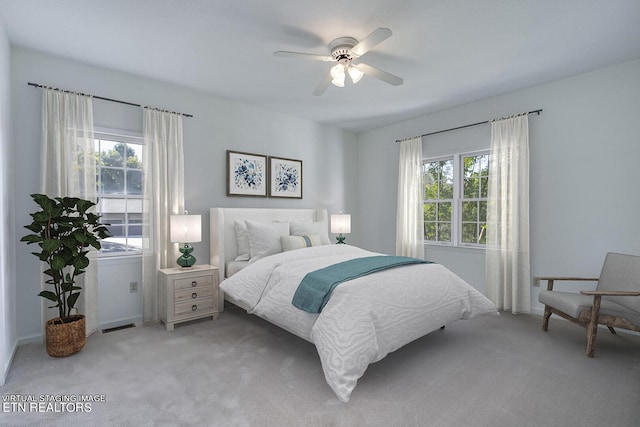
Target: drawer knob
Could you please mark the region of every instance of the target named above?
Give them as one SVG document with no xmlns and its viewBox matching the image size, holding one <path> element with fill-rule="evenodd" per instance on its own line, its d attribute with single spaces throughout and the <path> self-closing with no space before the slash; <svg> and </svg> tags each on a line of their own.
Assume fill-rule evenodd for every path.
<svg viewBox="0 0 640 427">
<path fill-rule="evenodd" d="M 191 282 L 191 286 L 194 287 L 198 286 L 197 285 L 197 280 L 196 282 L 195 280 Z"/>
<path fill-rule="evenodd" d="M 197 305 L 193 304 L 195 305 L 192 305 L 192 311 L 197 311 Z"/>
<path fill-rule="evenodd" d="M 193 299 L 197 298 L 197 293 L 195 292 L 194 291 L 191 295 L 191 296 Z"/>
</svg>

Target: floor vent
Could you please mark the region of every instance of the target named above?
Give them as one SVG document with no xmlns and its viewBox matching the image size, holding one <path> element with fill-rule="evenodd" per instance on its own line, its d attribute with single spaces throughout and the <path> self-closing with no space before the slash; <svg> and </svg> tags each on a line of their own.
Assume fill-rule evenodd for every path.
<svg viewBox="0 0 640 427">
<path fill-rule="evenodd" d="M 135 327 L 135 325 L 134 323 L 130 323 L 130 324 L 123 325 L 111 328 L 103 329 L 102 331 L 103 335 L 104 333 L 108 333 L 116 331 Z"/>
</svg>

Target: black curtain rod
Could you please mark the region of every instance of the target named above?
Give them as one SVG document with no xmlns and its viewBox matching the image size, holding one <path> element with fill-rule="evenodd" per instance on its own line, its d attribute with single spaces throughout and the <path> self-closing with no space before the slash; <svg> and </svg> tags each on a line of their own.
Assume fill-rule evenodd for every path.
<svg viewBox="0 0 640 427">
<path fill-rule="evenodd" d="M 447 132 L 476 126 L 490 123 L 492 120 L 488 120 L 480 122 L 456 127 L 438 131 L 433 132 L 420 135 L 419 137 L 424 137 L 433 135 Z M 541 108 L 536 110 L 530 111 L 526 114 L 535 114 L 539 115 L 543 111 Z M 396 144 L 397 143 L 413 138 L 404 138 L 406 139 L 396 140 Z"/>
<path fill-rule="evenodd" d="M 190 114 L 176 112 L 154 108 L 152 107 L 148 107 L 138 104 L 120 100 L 98 96 L 93 95 L 89 95 L 72 91 L 55 88 L 35 83 L 29 82 L 28 81 L 28 85 L 39 88 L 47 88 L 67 93 L 76 93 L 80 95 L 90 96 L 96 99 L 118 103 L 137 107 L 150 108 L 156 109 L 156 110 L 168 112 L 181 115 L 185 117 L 191 118 L 194 116 Z"/>
</svg>

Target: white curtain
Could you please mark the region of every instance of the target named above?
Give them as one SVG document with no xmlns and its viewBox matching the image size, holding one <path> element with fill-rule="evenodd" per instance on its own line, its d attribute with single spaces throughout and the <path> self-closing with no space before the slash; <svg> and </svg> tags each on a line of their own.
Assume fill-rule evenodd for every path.
<svg viewBox="0 0 640 427">
<path fill-rule="evenodd" d="M 487 296 L 495 303 L 498 308 L 516 313 L 530 313 L 530 288 L 529 221 L 529 159 L 528 136 L 528 114 L 518 116 L 497 120 L 491 122 L 491 142 L 487 220 L 486 275 Z"/>
<path fill-rule="evenodd" d="M 179 255 L 176 244 L 170 243 L 170 215 L 184 213 L 184 175 L 182 118 L 180 114 L 166 112 L 145 108 L 143 120 L 144 145 L 143 166 L 144 170 L 143 207 L 143 273 L 142 277 L 143 299 L 143 321 L 154 321 L 158 319 L 158 296 L 157 281 L 158 269 L 175 266 L 175 261 Z"/>
<path fill-rule="evenodd" d="M 423 259 L 424 255 L 424 239 L 423 235 L 424 209 L 424 195 L 422 153 L 422 140 L 420 136 L 409 140 L 400 141 L 397 211 L 396 228 L 396 254 Z"/>
<path fill-rule="evenodd" d="M 41 175 L 40 188 L 42 192 L 50 197 L 77 197 L 96 202 L 96 163 L 94 141 L 92 100 L 89 96 L 70 93 L 43 88 L 42 114 L 43 122 L 42 128 Z M 91 249 L 88 255 L 90 263 L 84 274 L 78 277 L 78 285 L 83 288 L 78 305 L 79 312 L 85 315 L 87 336 L 98 329 L 98 318 L 97 251 Z M 52 309 L 47 309 L 48 303 L 44 300 L 42 306 L 43 321 L 57 316 Z"/>
</svg>

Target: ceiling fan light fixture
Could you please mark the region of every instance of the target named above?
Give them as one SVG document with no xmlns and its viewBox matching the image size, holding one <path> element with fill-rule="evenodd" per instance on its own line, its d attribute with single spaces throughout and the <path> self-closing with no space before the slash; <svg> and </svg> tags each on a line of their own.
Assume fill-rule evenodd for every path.
<svg viewBox="0 0 640 427">
<path fill-rule="evenodd" d="M 350 65 L 348 69 L 348 73 L 352 80 L 354 84 L 358 83 L 361 79 L 363 77 L 364 73 L 355 66 L 354 65 Z"/>
<path fill-rule="evenodd" d="M 335 78 L 330 82 L 335 86 L 340 87 L 344 87 L 345 85 L 345 78 L 344 73 L 341 78 Z"/>
<path fill-rule="evenodd" d="M 341 62 L 331 68 L 330 73 L 332 80 L 332 84 L 338 87 L 344 87 L 345 77 L 345 67 Z"/>
</svg>

